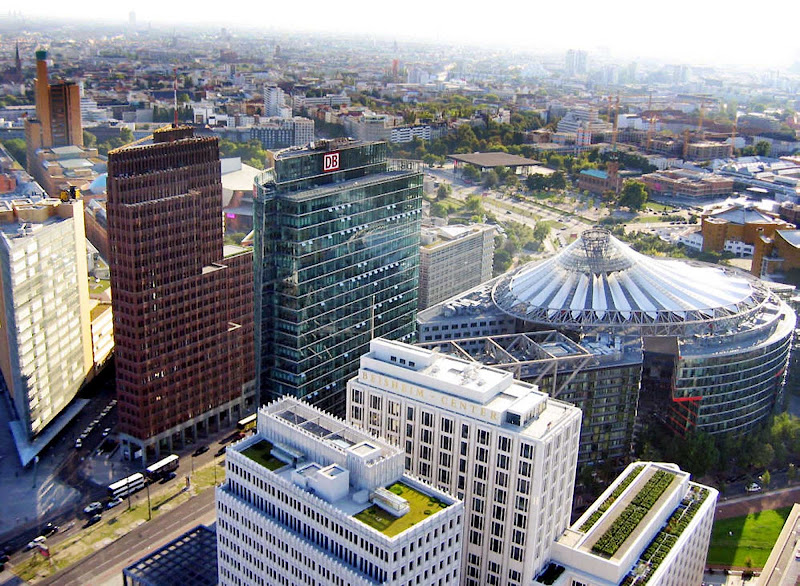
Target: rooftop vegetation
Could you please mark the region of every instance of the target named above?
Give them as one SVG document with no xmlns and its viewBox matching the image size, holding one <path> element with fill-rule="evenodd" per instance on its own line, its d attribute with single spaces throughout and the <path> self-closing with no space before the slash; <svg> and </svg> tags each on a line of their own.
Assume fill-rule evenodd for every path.
<svg viewBox="0 0 800 586">
<path fill-rule="evenodd" d="M 634 468 L 618 485 L 612 492 L 610 496 L 606 498 L 603 502 L 581 526 L 578 530 L 584 533 L 588 531 L 610 507 L 616 500 L 641 472 L 644 468 L 644 465 L 639 465 Z"/>
<path fill-rule="evenodd" d="M 607 530 L 595 543 L 591 548 L 594 553 L 609 558 L 613 556 L 632 533 L 675 478 L 674 474 L 658 469 L 632 500 L 628 506 L 622 511 Z"/>
<path fill-rule="evenodd" d="M 272 445 L 269 441 L 261 440 L 240 453 L 263 466 L 269 470 L 274 471 L 286 465 L 285 463 L 271 455 Z"/>
<path fill-rule="evenodd" d="M 446 508 L 448 504 L 431 495 L 425 494 L 418 490 L 401 482 L 396 482 L 387 489 L 407 500 L 411 511 L 400 517 L 396 517 L 374 504 L 353 517 L 390 537 L 394 537 L 442 509 Z"/>
<path fill-rule="evenodd" d="M 621 586 L 641 585 L 646 584 L 666 557 L 708 496 L 708 489 L 693 487 L 687 494 L 668 520 L 666 524 L 650 543 L 634 568 L 621 582 Z"/>
</svg>

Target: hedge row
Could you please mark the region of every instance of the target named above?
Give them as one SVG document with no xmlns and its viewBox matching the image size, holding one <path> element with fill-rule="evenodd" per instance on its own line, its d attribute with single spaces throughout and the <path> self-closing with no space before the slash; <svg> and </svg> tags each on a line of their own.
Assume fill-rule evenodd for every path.
<svg viewBox="0 0 800 586">
<path fill-rule="evenodd" d="M 631 502 L 602 536 L 597 541 L 592 547 L 592 551 L 607 557 L 612 557 L 634 530 L 674 479 L 674 474 L 658 470 L 653 475 L 634 497 Z"/>
<path fill-rule="evenodd" d="M 580 527 L 579 531 L 584 532 L 588 531 L 599 519 L 604 513 L 622 493 L 628 487 L 644 468 L 644 465 L 639 465 L 632 469 L 630 473 L 625 477 L 605 500 Z"/>
<path fill-rule="evenodd" d="M 629 586 L 635 583 L 637 586 L 646 584 L 666 557 L 670 551 L 708 496 L 708 490 L 703 488 L 696 492 L 693 488 L 689 499 L 684 499 L 681 504 L 673 513 L 667 521 L 665 526 L 650 543 L 640 558 L 640 562 L 646 562 L 646 570 L 637 576 L 634 573 L 639 564 L 629 573 L 621 583 L 621 586 Z"/>
</svg>

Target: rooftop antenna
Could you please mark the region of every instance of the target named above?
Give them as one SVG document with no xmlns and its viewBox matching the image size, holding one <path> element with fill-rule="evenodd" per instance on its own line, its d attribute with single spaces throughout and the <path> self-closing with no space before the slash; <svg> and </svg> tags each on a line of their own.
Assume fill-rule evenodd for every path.
<svg viewBox="0 0 800 586">
<path fill-rule="evenodd" d="M 177 68 L 174 68 L 174 115 L 173 128 L 177 128 L 178 124 L 177 93 L 178 85 L 177 72 Z"/>
</svg>

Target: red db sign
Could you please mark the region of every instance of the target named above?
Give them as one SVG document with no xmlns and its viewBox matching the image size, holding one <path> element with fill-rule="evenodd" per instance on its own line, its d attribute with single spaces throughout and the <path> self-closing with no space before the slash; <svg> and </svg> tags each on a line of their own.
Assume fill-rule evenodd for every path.
<svg viewBox="0 0 800 586">
<path fill-rule="evenodd" d="M 324 155 L 323 164 L 323 172 L 335 171 L 339 169 L 340 159 L 340 153 L 329 153 Z"/>
</svg>

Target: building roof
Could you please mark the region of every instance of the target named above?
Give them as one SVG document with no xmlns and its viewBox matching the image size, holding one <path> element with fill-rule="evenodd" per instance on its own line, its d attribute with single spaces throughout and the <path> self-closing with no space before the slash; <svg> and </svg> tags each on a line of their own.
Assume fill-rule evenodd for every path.
<svg viewBox="0 0 800 586">
<path fill-rule="evenodd" d="M 508 167 L 540 165 L 539 161 L 519 156 L 501 152 L 490 152 L 488 153 L 456 154 L 447 156 L 452 160 L 473 165 L 480 167 L 489 168 L 504 166 Z"/>
<path fill-rule="evenodd" d="M 708 333 L 714 329 L 709 323 L 719 320 L 740 320 L 751 314 L 769 298 L 769 293 L 763 283 L 747 275 L 721 266 L 684 260 L 652 258 L 639 253 L 614 237 L 606 229 L 594 228 L 584 232 L 579 238 L 556 255 L 543 261 L 530 263 L 498 280 L 492 291 L 493 300 L 503 312 L 525 321 L 550 326 L 560 325 L 581 330 L 602 325 L 618 328 L 667 325 L 674 334 L 689 333 L 692 326 L 702 326 L 691 333 Z"/>
<path fill-rule="evenodd" d="M 775 232 L 781 237 L 781 238 L 794 247 L 800 247 L 800 230 L 779 230 Z"/>
<path fill-rule="evenodd" d="M 785 223 L 784 221 L 768 215 L 753 207 L 745 207 L 737 206 L 710 216 L 716 219 L 724 220 L 730 223 L 735 224 L 742 225 L 750 223 Z"/>
<path fill-rule="evenodd" d="M 190 583 L 199 586 L 215 586 L 218 582 L 216 533 L 207 527 L 199 525 L 124 569 L 122 573 L 136 584 L 143 586 L 166 586 Z"/>
<path fill-rule="evenodd" d="M 598 178 L 601 179 L 607 179 L 608 175 L 606 171 L 593 169 L 585 169 L 580 171 L 580 174 Z"/>
</svg>

